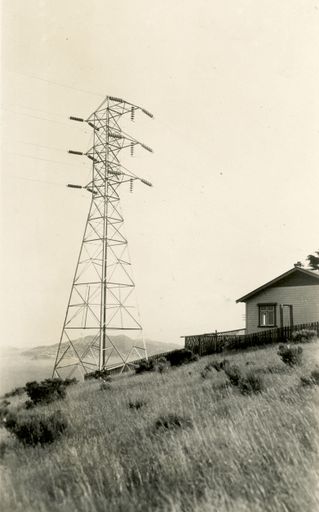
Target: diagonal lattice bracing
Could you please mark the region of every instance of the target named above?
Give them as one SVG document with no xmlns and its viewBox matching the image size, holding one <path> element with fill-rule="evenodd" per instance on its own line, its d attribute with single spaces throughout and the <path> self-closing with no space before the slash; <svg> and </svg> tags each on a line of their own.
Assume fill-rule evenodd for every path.
<svg viewBox="0 0 319 512">
<path fill-rule="evenodd" d="M 137 111 L 141 111 L 148 116 L 153 117 L 148 111 L 121 99 L 108 96 L 93 114 L 86 120 L 79 118 L 70 118 L 77 121 L 86 122 L 92 127 L 94 136 L 93 146 L 85 153 L 74 151 L 69 152 L 78 155 L 86 155 L 92 162 L 92 180 L 84 187 L 77 185 L 67 185 L 74 188 L 86 188 L 92 197 L 77 263 L 54 367 L 53 375 L 60 376 L 72 375 L 79 370 L 83 374 L 99 369 L 118 367 L 123 370 L 134 360 L 147 356 L 135 296 L 135 288 L 128 248 L 128 244 L 124 231 L 124 221 L 120 207 L 120 186 L 127 183 L 131 186 L 134 180 L 138 180 L 147 185 L 152 186 L 148 181 L 138 177 L 122 165 L 120 158 L 121 151 L 129 151 L 132 155 L 135 147 L 139 146 L 151 152 L 149 147 L 140 142 L 121 130 L 121 118 L 129 115 L 133 121 Z"/>
</svg>

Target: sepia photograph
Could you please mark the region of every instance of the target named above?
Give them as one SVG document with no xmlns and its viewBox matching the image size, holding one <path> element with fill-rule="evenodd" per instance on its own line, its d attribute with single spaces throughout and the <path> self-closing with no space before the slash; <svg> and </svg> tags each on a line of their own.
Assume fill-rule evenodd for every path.
<svg viewBox="0 0 319 512">
<path fill-rule="evenodd" d="M 319 0 L 161 0 L 89 0 L 1 0 L 0 4 L 1 44 L 1 185 L 0 506 L 2 512 L 319 512 Z"/>
</svg>

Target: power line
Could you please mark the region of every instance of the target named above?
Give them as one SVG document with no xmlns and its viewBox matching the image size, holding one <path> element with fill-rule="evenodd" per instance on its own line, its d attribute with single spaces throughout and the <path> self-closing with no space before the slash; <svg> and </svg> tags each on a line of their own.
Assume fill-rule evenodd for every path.
<svg viewBox="0 0 319 512">
<path fill-rule="evenodd" d="M 70 124 L 66 121 L 63 121 L 50 119 L 45 117 L 35 116 L 31 114 L 21 112 L 12 110 L 5 108 L 1 107 L 3 108 L 1 109 L 12 113 L 17 115 L 21 115 L 37 119 L 44 120 L 56 123 L 63 124 Z"/>
<path fill-rule="evenodd" d="M 99 93 L 83 89 L 77 88 L 73 86 L 68 85 L 59 83 L 60 82 L 53 81 L 40 77 L 33 75 L 20 72 L 8 70 L 9 73 L 12 73 L 27 77 L 48 83 L 58 86 L 74 90 L 88 94 L 101 97 L 103 97 L 106 95 Z"/>
<path fill-rule="evenodd" d="M 49 146 L 37 144 L 35 143 L 21 141 L 17 141 L 18 144 L 30 145 L 31 146 L 47 149 L 51 150 L 58 151 L 66 153 L 66 148 L 62 149 L 63 148 L 57 148 Z"/>
<path fill-rule="evenodd" d="M 86 166 L 85 165 L 85 163 L 73 164 L 68 162 L 64 162 L 52 160 L 34 156 L 21 154 L 16 152 L 6 152 L 8 153 L 6 154 L 19 156 L 25 158 L 35 159 L 44 161 L 61 165 L 67 165 L 77 167 L 81 166 L 82 167 Z"/>
<path fill-rule="evenodd" d="M 36 182 L 53 185 L 58 186 L 65 187 L 65 184 L 64 184 L 53 182 L 42 180 L 37 179 L 33 178 L 23 177 L 15 175 L 11 175 L 8 177 L 29 181 Z"/>
<path fill-rule="evenodd" d="M 1 109 L 6 110 L 8 109 L 5 107 L 16 107 L 33 111 L 38 112 L 40 112 L 52 115 L 62 116 L 66 118 L 67 117 L 68 117 L 66 113 L 64 112 L 50 111 L 36 108 L 23 105 L 15 104 L 7 104 L 7 106 L 1 106 Z"/>
<path fill-rule="evenodd" d="M 34 116 L 34 115 L 22 112 L 12 110 L 2 107 L 0 108 L 8 112 L 11 112 L 16 115 L 20 115 L 36 119 L 41 120 L 43 120 L 55 123 L 66 125 L 70 124 L 69 123 L 68 121 L 63 121 L 54 119 L 50 119 L 45 117 L 38 116 Z M 85 129 L 84 130 L 79 127 L 76 129 L 79 131 L 81 130 L 82 133 L 87 134 L 89 133 L 89 131 Z"/>
</svg>

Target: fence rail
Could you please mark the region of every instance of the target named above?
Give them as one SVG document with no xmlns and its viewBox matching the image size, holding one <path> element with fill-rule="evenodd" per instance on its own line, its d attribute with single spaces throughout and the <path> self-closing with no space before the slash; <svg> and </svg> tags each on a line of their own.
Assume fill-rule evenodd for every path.
<svg viewBox="0 0 319 512">
<path fill-rule="evenodd" d="M 210 354 L 217 353 L 227 350 L 246 349 L 244 348 L 255 347 L 282 342 L 283 342 L 291 338 L 292 333 L 298 330 L 307 329 L 316 331 L 319 338 L 319 322 L 315 322 L 283 327 L 255 333 L 240 335 L 222 335 L 218 333 L 190 336 L 185 336 L 185 348 L 192 350 L 196 354 L 202 356 Z"/>
</svg>

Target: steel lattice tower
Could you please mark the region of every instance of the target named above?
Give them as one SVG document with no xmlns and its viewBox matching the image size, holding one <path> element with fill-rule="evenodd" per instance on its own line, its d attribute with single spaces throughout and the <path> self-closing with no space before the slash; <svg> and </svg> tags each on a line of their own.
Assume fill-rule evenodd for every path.
<svg viewBox="0 0 319 512">
<path fill-rule="evenodd" d="M 77 370 L 85 374 L 96 370 L 118 367 L 123 371 L 131 361 L 147 356 L 138 310 L 134 296 L 135 286 L 132 273 L 127 241 L 124 231 L 124 220 L 121 212 L 119 190 L 121 185 L 128 183 L 132 191 L 133 181 L 138 180 L 146 185 L 151 186 L 150 182 L 137 176 L 120 163 L 120 152 L 127 149 L 133 154 L 134 148 L 138 145 L 152 152 L 149 147 L 122 131 L 120 124 L 121 118 L 128 115 L 133 121 L 138 110 L 150 117 L 154 117 L 148 111 L 119 98 L 108 96 L 88 119 L 70 117 L 73 121 L 86 122 L 93 130 L 93 147 L 85 153 L 70 150 L 69 153 L 87 156 L 92 162 L 92 179 L 85 187 L 69 184 L 73 188 L 85 188 L 92 197 L 69 299 L 53 371 L 53 376 L 70 376 Z M 129 349 L 123 350 L 123 333 L 134 334 L 135 342 Z M 135 341 L 138 334 L 141 341 Z"/>
</svg>

